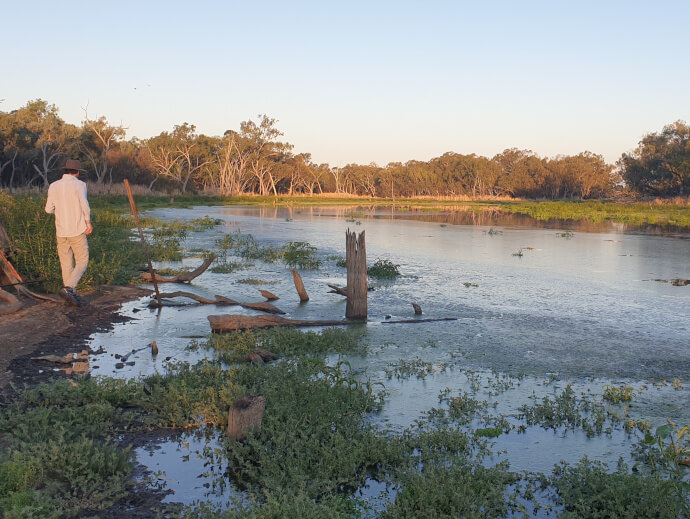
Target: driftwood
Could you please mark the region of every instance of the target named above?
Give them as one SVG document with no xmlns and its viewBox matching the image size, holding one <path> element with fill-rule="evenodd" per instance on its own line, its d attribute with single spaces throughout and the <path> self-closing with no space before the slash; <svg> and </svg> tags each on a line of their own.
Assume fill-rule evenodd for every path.
<svg viewBox="0 0 690 519">
<path fill-rule="evenodd" d="M 285 314 L 285 312 L 276 307 L 270 303 L 266 302 L 258 302 L 254 303 L 241 303 L 242 307 L 256 310 L 274 314 Z"/>
<path fill-rule="evenodd" d="M 246 355 L 246 360 L 256 365 L 262 365 L 266 362 L 278 360 L 279 356 L 271 352 L 264 349 L 256 349 Z"/>
<path fill-rule="evenodd" d="M 340 295 L 346 297 L 348 296 L 347 287 L 340 287 L 336 285 L 331 284 L 327 284 L 328 287 L 332 289 L 327 293 L 335 293 Z"/>
<path fill-rule="evenodd" d="M 267 350 L 263 349 L 260 348 L 253 351 L 256 353 L 261 357 L 264 362 L 268 362 L 278 360 L 279 356 Z"/>
<path fill-rule="evenodd" d="M 171 283 L 188 283 L 206 271 L 215 259 L 213 255 L 208 258 L 197 268 L 192 271 L 182 273 L 173 277 L 162 276 L 159 274 L 155 274 L 155 278 L 157 282 L 162 283 L 166 282 Z M 151 280 L 152 278 L 151 274 L 145 271 L 140 277 L 145 280 Z"/>
<path fill-rule="evenodd" d="M 309 301 L 309 297 L 304 287 L 300 274 L 294 269 L 291 271 L 293 276 L 293 280 L 301 302 L 305 302 Z"/>
<path fill-rule="evenodd" d="M 367 284 L 366 249 L 365 240 L 365 230 L 358 235 L 348 229 L 346 232 L 346 257 L 347 279 L 347 294 L 346 317 L 349 319 L 366 319 L 368 315 L 368 306 L 367 299 L 368 295 Z"/>
<path fill-rule="evenodd" d="M 249 362 L 256 365 L 264 365 L 264 360 L 257 352 L 253 351 L 248 353 L 247 353 L 245 358 Z"/>
<path fill-rule="evenodd" d="M 412 303 L 412 307 L 413 305 L 415 315 L 422 315 L 422 313 L 423 313 L 421 308 L 418 304 L 414 303 Z"/>
<path fill-rule="evenodd" d="M 161 293 L 159 297 L 170 299 L 177 297 L 184 297 L 192 299 L 202 304 L 229 305 L 239 305 L 240 303 L 229 298 L 219 295 L 215 295 L 213 300 L 191 293 L 183 291 L 178 291 L 174 292 L 166 293 Z"/>
<path fill-rule="evenodd" d="M 330 326 L 360 324 L 356 321 L 340 320 L 298 320 L 290 319 L 274 315 L 266 315 L 252 316 L 227 314 L 225 315 L 211 315 L 207 316 L 213 333 L 223 333 L 241 330 L 276 327 L 297 327 L 320 326 Z"/>
<path fill-rule="evenodd" d="M 162 305 L 161 298 L 155 272 L 152 264 L 150 252 L 144 235 L 139 217 L 138 211 L 136 206 L 128 179 L 124 179 L 123 181 L 135 222 L 145 254 L 150 277 L 152 281 L 156 298 L 156 305 L 149 304 L 150 307 L 161 307 Z"/>
<path fill-rule="evenodd" d="M 12 313 L 17 311 L 21 308 L 22 304 L 17 297 L 7 292 L 0 288 L 0 301 L 4 301 L 4 303 L 0 303 L 0 315 L 4 315 Z"/>
<path fill-rule="evenodd" d="M 62 364 L 71 364 L 77 362 L 81 362 L 88 361 L 89 356 L 88 351 L 84 350 L 77 354 L 68 354 L 64 356 L 48 355 L 41 356 L 37 357 L 32 357 L 32 360 L 42 360 Z"/>
<path fill-rule="evenodd" d="M 18 294 L 38 300 L 45 300 L 55 302 L 61 302 L 63 300 L 35 293 L 30 290 L 23 285 L 24 281 L 6 256 L 4 251 L 0 250 L 0 285 L 14 285 L 14 288 Z"/>
<path fill-rule="evenodd" d="M 448 317 L 446 318 L 439 318 L 419 319 L 397 320 L 392 321 L 390 320 L 386 321 L 382 321 L 381 324 L 393 324 L 424 323 L 428 322 L 449 321 L 455 321 L 459 318 Z"/>
<path fill-rule="evenodd" d="M 266 290 L 261 289 L 259 290 L 261 294 L 261 295 L 267 299 L 268 301 L 272 301 L 277 300 L 280 298 L 271 292 Z"/>
<path fill-rule="evenodd" d="M 252 396 L 246 395 L 234 401 L 229 413 L 227 435 L 231 439 L 241 441 L 246 439 L 248 432 L 254 432 L 259 430 L 261 426 L 265 409 L 265 398 L 262 396 Z"/>
</svg>

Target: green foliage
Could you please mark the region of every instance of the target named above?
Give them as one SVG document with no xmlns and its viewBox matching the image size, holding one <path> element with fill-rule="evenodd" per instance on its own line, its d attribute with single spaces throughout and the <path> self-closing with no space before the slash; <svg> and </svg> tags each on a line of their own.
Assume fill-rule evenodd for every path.
<svg viewBox="0 0 690 519">
<path fill-rule="evenodd" d="M 579 398 L 574 392 L 570 384 L 563 390 L 552 397 L 548 396 L 543 397 L 541 401 L 531 405 L 524 405 L 519 408 L 527 424 L 532 425 L 538 424 L 545 428 L 557 429 L 559 427 L 565 427 L 571 429 L 582 428 L 590 437 L 604 432 L 604 427 L 607 423 L 618 423 L 621 419 L 608 413 L 602 404 L 598 402 L 589 395 L 583 393 Z"/>
<path fill-rule="evenodd" d="M 414 472 L 404 479 L 401 491 L 397 495 L 395 501 L 382 516 L 391 519 L 411 518 L 409 519 L 444 517 L 485 518 L 508 517 L 509 509 L 505 496 L 508 486 L 519 478 L 506 471 L 504 466 L 486 468 L 480 465 L 469 466 L 462 463 L 456 463 L 450 466 L 439 466 L 427 465 L 419 472 Z"/>
<path fill-rule="evenodd" d="M 330 353 L 357 353 L 362 354 L 367 351 L 359 342 L 359 332 L 337 328 L 328 328 L 319 333 L 308 331 L 307 332 L 291 328 L 275 328 L 263 330 L 241 331 L 212 336 L 206 345 L 216 350 L 223 362 L 240 362 L 244 360 L 247 353 L 261 347 L 281 356 L 295 356 L 322 355 Z"/>
<path fill-rule="evenodd" d="M 226 234 L 223 238 L 216 241 L 219 252 L 220 263 L 226 262 L 229 256 L 237 256 L 246 259 L 260 260 L 269 263 L 274 262 L 281 257 L 281 251 L 273 247 L 264 247 L 250 234 L 242 234 L 239 230 L 234 233 Z"/>
<path fill-rule="evenodd" d="M 46 279 L 41 285 L 34 285 L 43 290 L 56 292 L 62 285 L 61 271 L 57 254 L 54 221 L 54 217 L 44 212 L 45 198 L 32 196 L 10 196 L 0 193 L 0 219 L 5 227 L 15 248 L 11 260 L 20 273 L 28 279 Z M 92 211 L 94 231 L 89 237 L 90 260 L 87 270 L 80 283 L 81 288 L 93 287 L 104 284 L 126 284 L 145 264 L 144 254 L 139 244 L 130 240 L 132 223 L 131 218 L 118 215 L 109 210 L 100 210 L 95 207 Z"/>
<path fill-rule="evenodd" d="M 312 359 L 308 361 L 278 363 L 261 369 L 246 364 L 235 372 L 235 381 L 251 394 L 263 394 L 268 402 L 262 428 L 244 443 L 228 443 L 230 477 L 244 488 L 258 494 L 289 488 L 294 491 L 302 491 L 312 498 L 328 496 L 345 488 L 356 488 L 362 484 L 370 471 L 402 457 L 404 450 L 401 444 L 378 433 L 365 420 L 366 414 L 379 408 L 380 398 L 369 383 L 360 382 L 344 362 L 328 367 L 323 361 Z"/>
<path fill-rule="evenodd" d="M 298 267 L 302 269 L 318 269 L 321 262 L 316 256 L 316 248 L 312 246 L 307 242 L 290 242 L 281 248 L 282 260 L 287 266 L 294 267 Z"/>
<path fill-rule="evenodd" d="M 424 379 L 429 375 L 439 372 L 444 372 L 448 367 L 448 363 L 432 362 L 428 362 L 420 358 L 416 358 L 410 361 L 403 359 L 390 363 L 388 368 L 384 369 L 388 379 L 395 377 L 398 379 L 404 379 L 413 376 L 420 379 Z"/>
<path fill-rule="evenodd" d="M 636 393 L 633 387 L 626 384 L 619 386 L 613 386 L 606 384 L 603 394 L 603 399 L 609 402 L 613 403 L 628 402 L 632 400 Z"/>
<path fill-rule="evenodd" d="M 367 268 L 367 274 L 371 277 L 379 279 L 394 279 L 400 275 L 399 264 L 395 264 L 391 261 L 387 259 L 377 259 L 372 266 Z"/>
<path fill-rule="evenodd" d="M 614 473 L 609 473 L 604 465 L 584 459 L 574 467 L 564 463 L 555 467 L 549 482 L 558 492 L 558 503 L 566 510 L 559 516 L 565 518 L 622 518 L 626 517 L 645 518 L 670 518 L 688 517 L 690 513 L 689 487 L 687 483 L 661 478 L 645 477 L 635 473 L 628 473 L 625 466 L 621 466 Z"/>
<path fill-rule="evenodd" d="M 280 281 L 265 280 L 254 278 L 245 278 L 243 279 L 237 279 L 236 283 L 252 285 L 272 285 L 280 283 Z"/>
<path fill-rule="evenodd" d="M 206 503 L 202 503 L 197 506 L 186 508 L 180 516 L 189 519 L 280 519 L 289 518 L 312 519 L 350 519 L 360 517 L 356 510 L 353 502 L 339 495 L 327 496 L 316 502 L 303 491 L 294 489 L 270 493 L 267 497 L 265 502 L 248 504 L 240 502 L 234 503 L 230 509 L 223 510 Z"/>
<path fill-rule="evenodd" d="M 680 120 L 665 126 L 661 132 L 648 134 L 643 137 L 638 146 L 631 154 L 623 154 L 620 161 L 623 179 L 627 182 L 628 186 L 635 191 L 660 196 L 681 196 L 690 192 L 690 126 Z"/>
</svg>

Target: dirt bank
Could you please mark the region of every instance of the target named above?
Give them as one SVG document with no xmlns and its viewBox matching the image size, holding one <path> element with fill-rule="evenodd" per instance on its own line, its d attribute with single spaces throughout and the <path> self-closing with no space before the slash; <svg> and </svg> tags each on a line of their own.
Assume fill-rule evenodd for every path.
<svg viewBox="0 0 690 519">
<path fill-rule="evenodd" d="M 113 323 L 127 320 L 116 312 L 122 303 L 150 295 L 150 291 L 139 287 L 123 286 L 102 286 L 89 293 L 81 294 L 87 303 L 84 307 L 75 308 L 62 303 L 44 302 L 36 302 L 23 299 L 24 307 L 18 312 L 0 317 L 0 390 L 5 390 L 10 383 L 17 386 L 31 385 L 61 373 L 53 370 L 58 364 L 32 359 L 39 356 L 50 355 L 61 356 L 86 349 L 86 339 L 93 333 L 110 329 Z"/>
</svg>

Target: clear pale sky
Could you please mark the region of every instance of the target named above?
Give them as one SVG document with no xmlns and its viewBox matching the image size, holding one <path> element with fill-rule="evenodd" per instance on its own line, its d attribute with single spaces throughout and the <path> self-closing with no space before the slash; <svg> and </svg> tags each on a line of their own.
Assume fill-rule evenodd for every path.
<svg viewBox="0 0 690 519">
<path fill-rule="evenodd" d="M 218 135 L 264 113 L 278 120 L 278 127 L 297 153 L 310 152 L 314 161 L 335 166 L 427 160 L 449 151 L 491 157 L 507 148 L 529 149 L 543 157 L 591 151 L 612 162 L 635 147 L 642 136 L 678 119 L 690 121 L 690 1 L 414 1 L 135 1 L 101 2 L 0 0 L 1 34 L 0 110 L 9 112 L 38 97 L 56 105 L 63 120 L 80 125 L 87 106 L 89 117 L 106 116 L 111 123 L 127 126 L 127 137 L 147 138 L 186 122 L 196 125 L 198 133 Z"/>
</svg>

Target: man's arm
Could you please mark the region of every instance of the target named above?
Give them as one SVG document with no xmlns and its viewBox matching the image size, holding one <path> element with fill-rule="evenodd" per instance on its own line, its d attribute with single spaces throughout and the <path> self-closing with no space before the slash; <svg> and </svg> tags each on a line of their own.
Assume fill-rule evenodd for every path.
<svg viewBox="0 0 690 519">
<path fill-rule="evenodd" d="M 85 183 L 81 187 L 83 188 L 79 190 L 79 201 L 82 212 L 86 223 L 86 227 L 85 234 L 88 235 L 92 233 L 93 229 L 90 218 L 90 207 L 87 198 L 87 187 Z"/>
<path fill-rule="evenodd" d="M 55 202 L 50 187 L 49 187 L 48 191 L 47 202 L 46 200 L 45 212 L 49 214 L 53 214 L 55 211 Z"/>
</svg>

